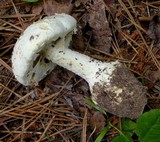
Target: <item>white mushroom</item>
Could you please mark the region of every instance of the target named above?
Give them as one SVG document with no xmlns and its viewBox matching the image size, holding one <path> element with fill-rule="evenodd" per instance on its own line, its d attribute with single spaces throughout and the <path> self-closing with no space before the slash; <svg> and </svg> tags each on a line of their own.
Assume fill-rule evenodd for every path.
<svg viewBox="0 0 160 142">
<path fill-rule="evenodd" d="M 25 85 L 29 85 L 36 84 L 42 79 L 54 68 L 55 64 L 57 64 L 73 72 L 81 77 L 87 81 L 89 85 L 92 96 L 91 97 L 93 101 L 103 107 L 109 112 L 113 114 L 117 115 L 121 117 L 136 118 L 142 113 L 145 105 L 147 101 L 145 96 L 146 90 L 141 84 L 134 76 L 131 72 L 130 72 L 118 61 L 108 63 L 97 60 L 75 51 L 68 49 L 72 36 L 72 35 L 76 30 L 76 20 L 72 17 L 66 14 L 58 14 L 54 16 L 47 17 L 34 23 L 27 28 L 21 36 L 17 42 L 14 49 L 12 59 L 13 72 L 15 76 L 19 82 Z"/>
<path fill-rule="evenodd" d="M 13 72 L 18 81 L 24 85 L 29 85 L 38 83 L 41 79 L 42 79 L 51 71 L 52 71 L 55 66 L 52 62 L 47 59 L 44 51 L 49 47 L 50 47 L 51 42 L 53 45 L 57 40 L 66 38 L 66 36 L 68 37 L 65 44 L 69 44 L 71 36 L 76 29 L 76 20 L 72 17 L 66 14 L 58 14 L 54 16 L 49 16 L 32 24 L 32 25 L 28 27 L 20 37 L 16 43 L 13 51 L 12 60 L 12 64 Z"/>
</svg>

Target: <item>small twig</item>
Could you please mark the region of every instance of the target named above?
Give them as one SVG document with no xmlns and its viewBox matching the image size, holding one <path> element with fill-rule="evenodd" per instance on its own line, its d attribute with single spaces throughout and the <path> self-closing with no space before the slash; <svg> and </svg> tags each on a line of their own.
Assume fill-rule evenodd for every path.
<svg viewBox="0 0 160 142">
<path fill-rule="evenodd" d="M 86 142 L 87 140 L 86 139 L 87 125 L 87 112 L 88 114 L 87 108 L 85 108 L 85 112 L 83 120 L 83 125 L 82 134 L 81 138 L 82 136 L 82 142 Z"/>
<path fill-rule="evenodd" d="M 21 18 L 19 13 L 13 1 L 14 0 L 11 0 L 11 2 L 15 11 L 19 21 L 22 27 L 22 29 L 24 29 L 24 25 Z"/>
<path fill-rule="evenodd" d="M 0 16 L 1 19 L 5 19 L 18 18 L 18 16 L 16 15 L 3 15 L 5 16 Z M 35 17 L 39 15 L 36 14 L 19 14 L 20 17 L 24 18 L 31 17 Z"/>
<path fill-rule="evenodd" d="M 47 126 L 43 132 L 41 136 L 37 142 L 40 142 L 45 135 L 46 133 L 53 121 L 55 116 L 53 116 L 51 120 L 49 122 Z"/>
<path fill-rule="evenodd" d="M 4 61 L 0 58 L 0 64 L 4 66 L 8 71 L 10 71 L 11 74 L 12 72 L 12 68 Z"/>
<path fill-rule="evenodd" d="M 17 29 L 22 32 L 23 32 L 23 29 L 14 25 L 11 23 L 1 19 L 0 20 L 1 21 L 8 24 L 9 25 L 15 28 L 16 29 Z M 2 30 L 6 29 L 8 28 L 5 28 Z"/>
</svg>

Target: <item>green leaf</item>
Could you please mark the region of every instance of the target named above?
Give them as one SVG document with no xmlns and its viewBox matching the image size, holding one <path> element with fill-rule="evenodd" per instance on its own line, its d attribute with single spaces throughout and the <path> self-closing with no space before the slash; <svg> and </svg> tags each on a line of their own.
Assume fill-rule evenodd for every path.
<svg viewBox="0 0 160 142">
<path fill-rule="evenodd" d="M 104 137 L 110 128 L 112 126 L 108 125 L 107 125 L 96 139 L 94 142 L 101 142 Z"/>
<path fill-rule="evenodd" d="M 134 122 L 129 119 L 122 119 L 122 131 L 126 131 L 129 132 L 127 131 L 133 132 L 134 131 L 136 127 L 136 123 Z"/>
<path fill-rule="evenodd" d="M 84 99 L 84 100 L 87 104 L 91 106 L 100 112 L 106 115 L 106 113 L 104 109 L 90 100 L 85 98 Z"/>
<path fill-rule="evenodd" d="M 113 138 L 112 142 L 133 142 L 133 141 L 129 133 L 127 134 L 126 132 L 125 137 L 123 136 L 125 135 L 119 135 L 114 138 Z"/>
<path fill-rule="evenodd" d="M 153 110 L 152 110 L 141 115 L 137 120 L 137 126 L 135 130 L 135 133 L 138 135 L 140 142 L 160 142 L 160 109 L 155 109 Z"/>
<path fill-rule="evenodd" d="M 21 0 L 23 1 L 32 3 L 40 1 L 38 0 Z"/>
<path fill-rule="evenodd" d="M 122 119 L 121 123 L 118 124 L 117 128 L 115 128 L 119 133 L 119 135 L 114 138 L 113 138 L 112 142 L 133 142 L 132 138 L 131 138 L 133 134 L 133 130 L 135 129 L 136 125 L 137 124 L 129 119 Z"/>
</svg>

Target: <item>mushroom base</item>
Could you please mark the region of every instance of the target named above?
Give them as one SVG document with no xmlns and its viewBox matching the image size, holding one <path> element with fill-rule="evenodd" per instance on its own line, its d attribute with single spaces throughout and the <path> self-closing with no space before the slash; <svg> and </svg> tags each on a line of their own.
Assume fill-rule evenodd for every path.
<svg viewBox="0 0 160 142">
<path fill-rule="evenodd" d="M 113 71 L 111 80 L 109 85 L 105 83 L 102 86 L 99 82 L 95 83 L 92 89 L 93 96 L 95 93 L 96 95 L 96 97 L 92 96 L 92 99 L 102 107 L 108 112 L 118 116 L 121 117 L 125 117 L 133 119 L 137 118 L 138 116 L 142 114 L 144 108 L 147 102 L 146 93 L 146 89 L 135 77 L 131 72 L 129 72 L 127 68 L 126 68 L 122 65 L 120 65 Z"/>
</svg>

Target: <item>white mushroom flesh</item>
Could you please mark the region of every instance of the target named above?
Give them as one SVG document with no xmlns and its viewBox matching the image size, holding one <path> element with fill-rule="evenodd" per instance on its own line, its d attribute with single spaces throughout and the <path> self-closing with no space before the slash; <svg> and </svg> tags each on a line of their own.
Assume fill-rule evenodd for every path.
<svg viewBox="0 0 160 142">
<path fill-rule="evenodd" d="M 14 48 L 12 58 L 12 62 L 13 72 L 18 81 L 24 85 L 27 85 L 36 84 L 42 79 L 51 71 L 52 71 L 55 65 L 53 63 L 46 59 L 44 51 L 45 51 L 49 44 L 55 42 L 59 39 L 63 38 L 69 33 L 76 30 L 76 21 L 72 16 L 65 14 L 56 14 L 58 15 L 45 17 L 45 18 L 34 23 L 27 28 L 17 41 Z"/>
<path fill-rule="evenodd" d="M 48 60 L 50 60 L 54 63 L 58 64 L 58 65 L 63 67 L 73 72 L 81 77 L 87 81 L 90 87 L 91 92 L 92 92 L 92 88 L 95 83 L 98 82 L 101 84 L 104 84 L 104 82 L 108 85 L 110 85 L 110 79 L 112 78 L 112 74 L 118 65 L 122 65 L 118 62 L 120 61 L 116 61 L 108 63 L 97 60 L 92 58 L 88 56 L 72 50 L 67 48 L 65 48 L 65 41 L 66 40 L 62 39 L 54 46 L 52 47 L 54 48 L 48 48 L 45 53 Z M 116 93 L 119 94 L 120 92 L 119 88 L 113 87 L 112 86 L 111 90 Z M 96 98 L 96 95 L 93 96 Z"/>
</svg>

